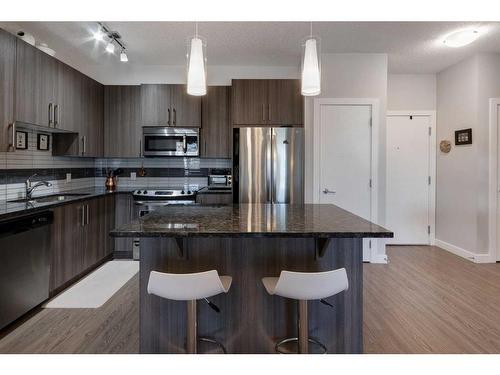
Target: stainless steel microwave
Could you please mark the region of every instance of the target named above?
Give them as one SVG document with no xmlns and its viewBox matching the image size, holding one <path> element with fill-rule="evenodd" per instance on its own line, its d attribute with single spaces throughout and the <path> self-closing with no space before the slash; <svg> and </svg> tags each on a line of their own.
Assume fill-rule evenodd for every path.
<svg viewBox="0 0 500 375">
<path fill-rule="evenodd" d="M 143 156 L 147 157 L 162 156 L 199 156 L 199 128 L 193 128 L 159 127 L 143 127 Z"/>
</svg>

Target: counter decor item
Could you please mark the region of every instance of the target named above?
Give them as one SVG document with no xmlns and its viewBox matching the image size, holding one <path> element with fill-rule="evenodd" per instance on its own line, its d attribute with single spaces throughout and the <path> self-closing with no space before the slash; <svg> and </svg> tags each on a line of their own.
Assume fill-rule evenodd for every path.
<svg viewBox="0 0 500 375">
<path fill-rule="evenodd" d="M 121 168 L 114 170 L 109 170 L 107 173 L 106 181 L 105 182 L 105 186 L 107 191 L 115 191 L 117 186 L 118 178 L 119 174 L 123 173 Z"/>
<path fill-rule="evenodd" d="M 442 140 L 439 145 L 441 152 L 445 153 L 449 153 L 451 149 L 451 142 L 447 140 Z"/>
<path fill-rule="evenodd" d="M 51 137 L 47 134 L 37 134 L 37 149 L 43 151 L 48 151 L 49 149 L 49 137 Z"/>
<path fill-rule="evenodd" d="M 28 133 L 24 131 L 16 131 L 16 149 L 26 150 L 28 147 Z"/>
<path fill-rule="evenodd" d="M 464 129 L 455 131 L 455 145 L 463 145 L 472 144 L 472 129 L 470 128 L 468 129 Z"/>
</svg>

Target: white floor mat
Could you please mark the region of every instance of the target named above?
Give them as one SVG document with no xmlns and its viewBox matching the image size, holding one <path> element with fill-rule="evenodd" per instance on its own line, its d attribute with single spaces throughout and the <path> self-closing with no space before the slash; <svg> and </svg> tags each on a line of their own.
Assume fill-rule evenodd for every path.
<svg viewBox="0 0 500 375">
<path fill-rule="evenodd" d="M 108 300 L 139 271 L 139 262 L 126 260 L 114 260 L 106 263 L 75 284 L 46 303 L 43 307 L 46 308 L 97 308 L 101 306 Z"/>
</svg>

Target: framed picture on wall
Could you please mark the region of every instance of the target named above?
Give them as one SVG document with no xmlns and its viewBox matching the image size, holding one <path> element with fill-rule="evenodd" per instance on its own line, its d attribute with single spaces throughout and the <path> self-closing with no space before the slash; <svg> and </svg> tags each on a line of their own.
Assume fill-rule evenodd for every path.
<svg viewBox="0 0 500 375">
<path fill-rule="evenodd" d="M 28 133 L 23 131 L 16 131 L 16 149 L 25 150 L 28 148 Z"/>
<path fill-rule="evenodd" d="M 47 151 L 49 150 L 49 145 L 50 135 L 46 134 L 38 134 L 37 137 L 37 148 L 38 150 Z"/>
<path fill-rule="evenodd" d="M 472 144 L 472 129 L 470 128 L 468 129 L 464 129 L 455 131 L 455 145 L 463 145 Z"/>
</svg>

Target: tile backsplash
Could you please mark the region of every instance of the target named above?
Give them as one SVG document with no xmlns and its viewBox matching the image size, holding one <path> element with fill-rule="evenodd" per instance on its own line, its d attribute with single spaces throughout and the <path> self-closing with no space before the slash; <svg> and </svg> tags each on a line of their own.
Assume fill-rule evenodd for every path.
<svg viewBox="0 0 500 375">
<path fill-rule="evenodd" d="M 28 149 L 11 152 L 0 152 L 0 201 L 16 199 L 24 197 L 25 191 L 24 181 L 30 176 L 36 173 L 33 181 L 47 180 L 52 183 L 52 187 L 40 187 L 34 192 L 34 196 L 97 186 L 104 187 L 106 172 L 120 168 L 123 172 L 118 179 L 118 187 L 143 188 L 164 187 L 197 189 L 207 185 L 209 168 L 231 168 L 231 159 L 179 158 L 106 158 L 60 157 L 52 156 L 51 145 L 52 137 L 50 137 L 50 146 L 49 151 L 43 151 L 37 150 L 37 133 L 29 130 L 19 129 L 28 132 Z M 140 177 L 140 171 L 145 171 L 145 176 Z M 71 179 L 66 179 L 69 174 Z"/>
</svg>

